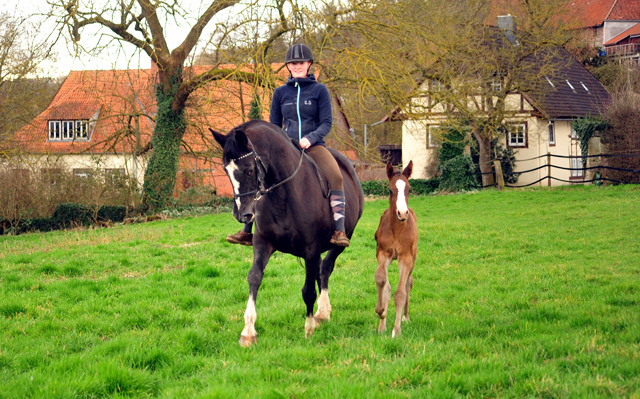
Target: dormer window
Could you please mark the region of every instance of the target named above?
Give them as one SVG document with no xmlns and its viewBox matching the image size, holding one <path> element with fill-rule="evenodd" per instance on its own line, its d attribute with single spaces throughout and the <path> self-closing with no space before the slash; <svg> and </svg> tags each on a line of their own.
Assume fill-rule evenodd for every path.
<svg viewBox="0 0 640 399">
<path fill-rule="evenodd" d="M 431 82 L 432 91 L 441 91 L 445 90 L 445 84 L 435 79 L 434 78 Z"/>
<path fill-rule="evenodd" d="M 48 127 L 49 131 L 48 136 L 49 141 L 63 141 L 84 140 L 88 140 L 88 120 L 52 120 L 48 122 Z"/>
</svg>

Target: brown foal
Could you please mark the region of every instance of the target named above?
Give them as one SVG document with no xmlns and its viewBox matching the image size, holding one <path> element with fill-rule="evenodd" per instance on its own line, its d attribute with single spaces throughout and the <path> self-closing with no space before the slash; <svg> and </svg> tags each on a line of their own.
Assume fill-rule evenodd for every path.
<svg viewBox="0 0 640 399">
<path fill-rule="evenodd" d="M 390 206 L 382 215 L 375 236 L 377 243 L 376 255 L 378 263 L 378 267 L 375 273 L 378 297 L 375 309 L 381 320 L 377 331 L 382 334 L 386 329 L 386 320 L 391 291 L 391 287 L 388 278 L 388 267 L 394 259 L 397 259 L 400 273 L 398 286 L 394 297 L 396 309 L 396 316 L 392 337 L 398 337 L 401 332 L 401 321 L 409 321 L 408 311 L 409 297 L 413 284 L 412 274 L 417 253 L 418 230 L 414 211 L 408 207 L 409 184 L 408 180 L 412 172 L 413 164 L 411 160 L 402 173 L 396 172 L 391 164 L 387 164 L 387 175 L 389 180 L 390 196 Z"/>
</svg>

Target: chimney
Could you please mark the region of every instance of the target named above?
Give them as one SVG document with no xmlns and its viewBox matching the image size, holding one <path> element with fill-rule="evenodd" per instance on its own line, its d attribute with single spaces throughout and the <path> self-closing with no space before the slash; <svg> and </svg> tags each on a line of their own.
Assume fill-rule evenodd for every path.
<svg viewBox="0 0 640 399">
<path fill-rule="evenodd" d="M 497 19 L 498 28 L 500 29 L 511 44 L 516 46 L 520 44 L 517 39 L 515 34 L 516 30 L 516 24 L 515 17 L 509 14 L 505 16 L 498 16 Z"/>
</svg>

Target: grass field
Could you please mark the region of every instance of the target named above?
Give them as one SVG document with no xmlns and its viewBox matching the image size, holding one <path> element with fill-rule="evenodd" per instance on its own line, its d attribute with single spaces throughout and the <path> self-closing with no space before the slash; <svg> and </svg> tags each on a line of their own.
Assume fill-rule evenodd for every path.
<svg viewBox="0 0 640 399">
<path fill-rule="evenodd" d="M 557 397 L 640 397 L 640 187 L 597 187 L 589 186 L 410 198 L 410 204 L 419 218 L 420 242 L 410 309 L 411 323 L 403 325 L 401 338 L 377 334 L 374 233 L 387 199 L 368 201 L 349 249 L 339 259 L 330 284 L 332 319 L 308 339 L 304 339 L 303 267 L 296 258 L 278 253 L 270 260 L 257 301 L 258 345 L 244 350 L 238 344 L 248 292 L 246 277 L 252 258 L 251 248 L 228 245 L 223 238 L 241 227 L 229 213 L 102 229 L 0 237 L 0 398 L 96 398 L 105 397 L 252 398 Z M 389 270 L 393 292 L 398 279 L 395 262 Z"/>
</svg>

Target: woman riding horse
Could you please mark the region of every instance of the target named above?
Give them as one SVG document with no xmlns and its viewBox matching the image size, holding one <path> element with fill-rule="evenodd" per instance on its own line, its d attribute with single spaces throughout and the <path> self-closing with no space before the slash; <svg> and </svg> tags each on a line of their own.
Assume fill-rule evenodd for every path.
<svg viewBox="0 0 640 399">
<path fill-rule="evenodd" d="M 289 137 L 298 142 L 300 147 L 306 150 L 324 173 L 331 188 L 330 200 L 335 226 L 335 231 L 330 242 L 336 246 L 347 247 L 351 244 L 345 232 L 345 198 L 342 175 L 335 159 L 326 148 L 323 138 L 331 131 L 332 121 L 332 112 L 330 95 L 326 86 L 316 81 L 315 76 L 309 73 L 314 60 L 311 50 L 305 44 L 297 44 L 290 47 L 286 53 L 285 62 L 290 75 L 286 84 L 276 89 L 273 94 L 270 113 L 270 122 L 283 129 Z M 251 232 L 253 223 L 245 223 L 243 229 L 235 234 L 227 236 L 227 241 L 231 243 L 251 246 L 253 237 Z"/>
</svg>

